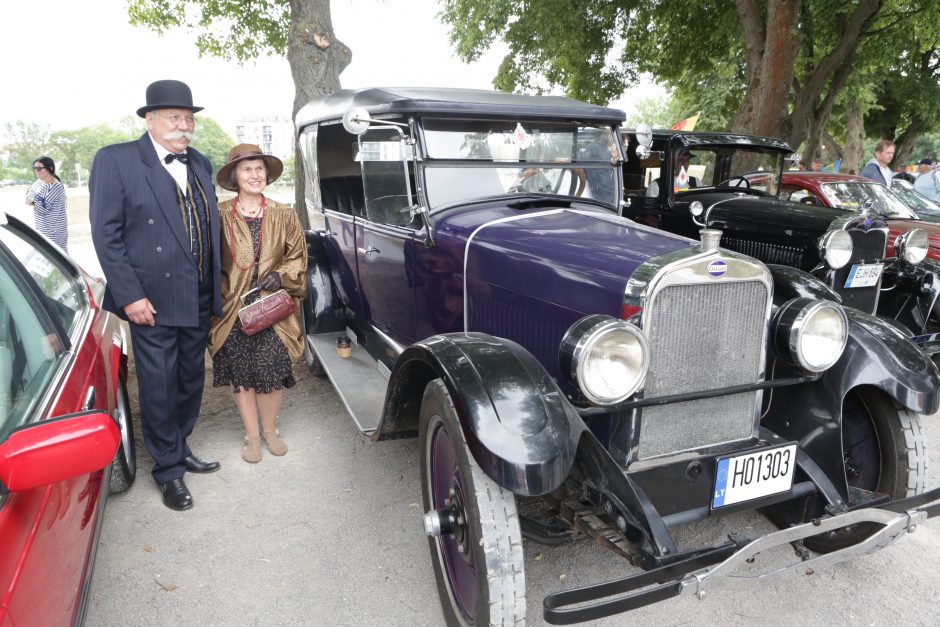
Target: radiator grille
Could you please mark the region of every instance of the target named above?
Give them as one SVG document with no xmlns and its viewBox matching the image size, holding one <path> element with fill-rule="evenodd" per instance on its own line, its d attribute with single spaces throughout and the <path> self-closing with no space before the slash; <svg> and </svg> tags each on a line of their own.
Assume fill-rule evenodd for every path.
<svg viewBox="0 0 940 627">
<path fill-rule="evenodd" d="M 673 285 L 658 293 L 645 324 L 650 344 L 651 361 L 644 391 L 645 398 L 706 390 L 756 382 L 760 376 L 766 328 L 765 319 L 768 294 L 766 286 L 758 281 Z M 755 427 L 758 391 L 644 408 L 641 413 L 638 455 L 641 459 L 750 437 Z"/>
<path fill-rule="evenodd" d="M 802 247 L 763 242 L 724 236 L 721 242 L 722 247 L 731 250 L 756 258 L 766 263 L 778 264 L 801 268 L 804 261 L 804 251 Z"/>
<path fill-rule="evenodd" d="M 857 229 L 847 231 L 853 240 L 853 254 L 850 263 L 833 273 L 833 289 L 841 296 L 844 305 L 859 309 L 868 313 L 875 313 L 880 286 L 880 282 L 874 286 L 849 289 L 844 287 L 845 283 L 854 264 L 859 263 L 874 263 L 882 261 L 885 257 L 887 237 L 886 233 L 881 230 L 862 231 Z"/>
</svg>

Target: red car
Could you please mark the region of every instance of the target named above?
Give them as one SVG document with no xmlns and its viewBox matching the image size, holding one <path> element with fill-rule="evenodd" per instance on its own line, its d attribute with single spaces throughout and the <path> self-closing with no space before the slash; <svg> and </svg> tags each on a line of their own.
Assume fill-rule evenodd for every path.
<svg viewBox="0 0 940 627">
<path fill-rule="evenodd" d="M 105 284 L 87 275 L 56 246 L 17 219 L 0 212 L 0 484 L 0 625 L 61 625 L 82 623 L 106 495 L 128 489 L 136 475 L 136 457 L 126 385 L 128 340 L 117 318 L 99 307 Z"/>
<path fill-rule="evenodd" d="M 914 227 L 927 231 L 929 242 L 928 258 L 940 261 L 940 224 L 924 220 L 885 186 L 865 177 L 834 173 L 799 171 L 786 171 L 782 174 L 780 197 L 789 201 L 844 209 L 856 213 L 864 206 L 869 206 L 872 211 L 886 218 L 890 229 L 887 256 L 894 257 L 894 242 L 898 235 Z"/>
</svg>

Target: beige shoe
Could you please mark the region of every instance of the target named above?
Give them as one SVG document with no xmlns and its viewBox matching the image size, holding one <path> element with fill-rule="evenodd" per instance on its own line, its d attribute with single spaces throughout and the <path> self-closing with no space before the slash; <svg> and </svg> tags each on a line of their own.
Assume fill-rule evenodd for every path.
<svg viewBox="0 0 940 627">
<path fill-rule="evenodd" d="M 287 445 L 280 437 L 279 430 L 275 429 L 274 431 L 264 431 L 263 434 L 264 440 L 271 454 L 277 456 L 282 456 L 286 454 L 287 450 Z"/>
<path fill-rule="evenodd" d="M 261 461 L 262 457 L 260 441 L 261 440 L 260 436 L 247 436 L 243 439 L 245 443 L 242 452 L 242 456 L 243 460 L 249 463 L 257 463 Z"/>
</svg>

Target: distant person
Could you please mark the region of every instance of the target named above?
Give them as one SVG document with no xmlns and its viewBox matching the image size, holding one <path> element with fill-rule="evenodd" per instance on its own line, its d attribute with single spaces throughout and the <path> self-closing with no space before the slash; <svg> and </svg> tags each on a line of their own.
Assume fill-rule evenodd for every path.
<svg viewBox="0 0 940 627">
<path fill-rule="evenodd" d="M 895 145 L 893 141 L 889 140 L 880 140 L 876 145 L 874 157 L 866 163 L 860 174 L 862 176 L 883 184 L 883 185 L 890 186 L 892 175 L 889 165 L 895 154 Z"/>
<path fill-rule="evenodd" d="M 934 201 L 940 202 L 940 181 L 938 181 L 938 174 L 935 168 L 935 162 L 931 159 L 925 158 L 918 161 L 918 176 L 915 180 L 913 186 L 914 190 Z"/>
<path fill-rule="evenodd" d="M 33 162 L 32 169 L 37 178 L 26 195 L 26 204 L 33 206 L 34 216 L 34 222 L 36 229 L 60 247 L 63 251 L 67 252 L 67 244 L 68 230 L 65 189 L 60 179 L 55 173 L 55 162 L 47 156 L 41 156 Z"/>
<path fill-rule="evenodd" d="M 674 174 L 673 189 L 677 192 L 699 187 L 697 178 L 689 175 L 689 171 L 691 160 L 695 155 L 690 152 L 688 148 L 682 147 L 676 154 L 674 164 Z M 658 179 L 652 181 L 646 191 L 646 197 L 658 197 L 660 192 L 659 182 L 662 178 L 662 174 Z"/>
<path fill-rule="evenodd" d="M 245 431 L 242 459 L 251 464 L 262 460 L 261 439 L 272 455 L 281 456 L 287 453 L 287 446 L 280 436 L 277 421 L 283 398 L 283 390 L 296 384 L 292 366 L 303 354 L 303 337 L 298 317 L 290 316 L 251 336 L 243 332 L 238 314 L 240 308 L 258 298 L 258 292 L 273 292 L 284 288 L 299 304 L 306 294 L 307 254 L 303 228 L 295 212 L 289 207 L 265 197 L 262 191 L 282 174 L 283 165 L 279 158 L 264 153 L 256 144 L 240 144 L 230 150 L 227 163 L 217 172 L 216 181 L 221 187 L 238 193 L 236 197 L 219 205 L 222 227 L 222 316 L 213 319 L 208 349 L 213 359 L 214 387 L 231 386 Z"/>
<path fill-rule="evenodd" d="M 817 158 L 812 160 L 811 167 L 811 171 L 818 172 L 822 171 L 823 165 L 823 161 Z"/>
<path fill-rule="evenodd" d="M 908 172 L 908 166 L 906 164 L 898 166 L 897 170 L 893 177 L 912 183 L 915 181 L 915 177 Z"/>
<path fill-rule="evenodd" d="M 107 283 L 103 306 L 129 322 L 139 390 L 139 403 L 143 440 L 155 463 L 151 472 L 162 493 L 164 505 L 177 511 L 191 508 L 194 502 L 183 478 L 185 472 L 204 473 L 219 470 L 219 462 L 197 458 L 187 443 L 199 415 L 205 378 L 205 356 L 211 315 L 221 316 L 219 218 L 211 164 L 205 156 L 190 147 L 196 123 L 194 113 L 203 109 L 193 105 L 192 92 L 184 82 L 160 79 L 146 88 L 146 105 L 136 110 L 149 129 L 138 140 L 104 147 L 95 156 L 89 180 L 92 239 Z"/>
</svg>

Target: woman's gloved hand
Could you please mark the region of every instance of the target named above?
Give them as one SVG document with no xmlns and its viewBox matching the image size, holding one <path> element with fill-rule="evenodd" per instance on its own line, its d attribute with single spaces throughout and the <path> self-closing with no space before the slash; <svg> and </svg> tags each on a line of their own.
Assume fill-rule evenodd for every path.
<svg viewBox="0 0 940 627">
<path fill-rule="evenodd" d="M 281 281 L 279 273 L 273 270 L 260 280 L 258 285 L 260 289 L 268 291 L 278 291 L 281 287 Z"/>
</svg>

